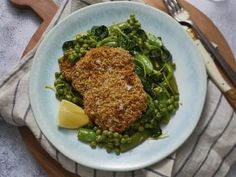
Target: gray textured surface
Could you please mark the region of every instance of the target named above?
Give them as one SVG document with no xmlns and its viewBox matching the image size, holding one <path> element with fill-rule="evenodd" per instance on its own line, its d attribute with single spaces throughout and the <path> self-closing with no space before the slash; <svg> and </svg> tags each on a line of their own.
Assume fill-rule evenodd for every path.
<svg viewBox="0 0 236 177">
<path fill-rule="evenodd" d="M 1 75 L 8 71 L 12 65 L 16 64 L 20 57 L 29 40 L 40 23 L 40 19 L 30 10 L 20 10 L 13 7 L 5 0 L 0 0 L 0 71 L 0 75 Z M 46 173 L 38 166 L 27 150 L 19 134 L 18 129 L 0 121 L 0 177 L 47 177 Z M 214 2 L 206 0 L 188 0 L 193 4 L 209 16 L 222 32 L 226 38 L 236 57 L 236 11 L 234 10 L 236 7 L 236 0 L 226 0 L 223 2 Z M 228 177 L 236 176 L 236 170 L 233 171 Z"/>
</svg>

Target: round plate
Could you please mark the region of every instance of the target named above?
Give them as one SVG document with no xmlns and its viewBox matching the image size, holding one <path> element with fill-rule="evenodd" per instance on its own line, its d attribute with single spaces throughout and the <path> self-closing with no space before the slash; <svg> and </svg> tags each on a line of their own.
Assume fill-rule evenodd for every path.
<svg viewBox="0 0 236 177">
<path fill-rule="evenodd" d="M 37 50 L 31 69 L 30 80 L 30 99 L 34 115 L 39 127 L 51 143 L 62 153 L 69 158 L 83 165 L 96 169 L 116 171 L 127 171 L 142 168 L 150 165 L 161 160 L 175 151 L 190 135 L 194 129 L 199 119 L 204 103 L 206 91 L 206 74 L 204 65 L 197 50 L 189 37 L 182 27 L 170 17 L 164 13 L 152 7 L 138 3 L 128 2 L 111 2 L 107 3 L 101 3 L 84 8 L 73 13 L 60 23 L 47 34 Z M 45 89 L 45 85 L 54 83 L 54 73 L 59 70 L 58 65 L 58 59 L 62 54 L 62 45 L 64 41 L 72 39 L 75 34 L 79 32 L 84 32 L 96 25 L 111 25 L 112 23 L 119 22 L 126 20 L 133 11 L 136 15 L 137 19 L 141 22 L 143 29 L 158 36 L 162 37 L 163 42 L 170 51 L 176 64 L 176 69 L 175 74 L 179 88 L 181 105 L 177 112 L 172 118 L 168 125 L 163 127 L 163 131 L 169 137 L 158 140 L 148 140 L 143 143 L 134 149 L 118 156 L 114 154 L 109 154 L 103 149 L 98 148 L 94 150 L 87 145 L 77 140 L 76 131 L 57 128 L 57 116 L 59 108 L 59 102 L 52 91 Z"/>
</svg>

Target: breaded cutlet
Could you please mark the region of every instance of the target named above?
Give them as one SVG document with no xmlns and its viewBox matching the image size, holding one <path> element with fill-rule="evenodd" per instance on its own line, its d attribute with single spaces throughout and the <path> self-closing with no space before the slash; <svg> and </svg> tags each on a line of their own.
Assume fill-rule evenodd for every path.
<svg viewBox="0 0 236 177">
<path fill-rule="evenodd" d="M 71 66 L 66 63 L 61 64 L 60 68 L 65 70 L 62 72 L 66 78 L 72 82 L 72 86 L 82 94 L 84 99 L 84 110 L 91 120 L 99 127 L 104 130 L 109 130 L 118 132 L 122 132 L 131 126 L 137 119 L 141 117 L 142 113 L 145 112 L 147 105 L 147 97 L 140 80 L 134 70 L 134 65 L 132 62 L 132 57 L 129 52 L 121 48 L 98 47 L 87 52 L 85 56 L 78 61 L 70 71 L 66 70 Z"/>
</svg>

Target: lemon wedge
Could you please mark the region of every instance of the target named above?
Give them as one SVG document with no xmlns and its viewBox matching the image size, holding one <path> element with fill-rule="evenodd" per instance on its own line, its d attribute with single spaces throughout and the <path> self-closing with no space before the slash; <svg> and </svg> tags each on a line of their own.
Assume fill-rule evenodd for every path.
<svg viewBox="0 0 236 177">
<path fill-rule="evenodd" d="M 87 124 L 88 124 L 89 120 L 88 116 L 85 114 L 83 109 L 75 104 L 66 100 L 62 100 L 60 106 L 58 117 L 58 126 L 64 128 L 73 129 L 81 127 Z"/>
</svg>

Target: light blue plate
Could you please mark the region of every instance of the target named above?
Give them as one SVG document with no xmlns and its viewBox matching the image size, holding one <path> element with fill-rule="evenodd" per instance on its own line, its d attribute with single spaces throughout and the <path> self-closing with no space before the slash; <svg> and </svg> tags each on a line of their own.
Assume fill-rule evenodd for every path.
<svg viewBox="0 0 236 177">
<path fill-rule="evenodd" d="M 33 111 L 36 120 L 41 130 L 48 139 L 58 150 L 71 159 L 81 164 L 92 168 L 104 170 L 125 171 L 143 168 L 161 160 L 176 150 L 190 135 L 194 129 L 199 119 L 204 103 L 206 91 L 206 74 L 204 65 L 197 50 L 188 36 L 181 26 L 166 14 L 152 7 L 132 2 L 112 2 L 93 5 L 79 10 L 72 14 L 50 31 L 45 37 L 36 53 L 31 70 L 30 81 L 30 98 Z M 86 31 L 95 25 L 110 25 L 115 22 L 120 22 L 126 20 L 133 11 L 137 17 L 145 31 L 161 36 L 166 46 L 172 54 L 177 67 L 175 74 L 179 88 L 181 105 L 175 116 L 174 115 L 168 125 L 162 129 L 169 137 L 156 141 L 152 140 L 148 140 L 136 148 L 119 156 L 112 154 L 108 154 L 105 150 L 101 149 L 92 150 L 89 146 L 78 141 L 77 142 L 76 131 L 57 128 L 57 116 L 59 108 L 59 102 L 52 91 L 45 89 L 45 85 L 54 83 L 54 74 L 58 69 L 58 59 L 62 54 L 62 45 L 64 41 L 69 40 L 77 33 Z"/>
</svg>

